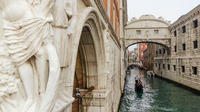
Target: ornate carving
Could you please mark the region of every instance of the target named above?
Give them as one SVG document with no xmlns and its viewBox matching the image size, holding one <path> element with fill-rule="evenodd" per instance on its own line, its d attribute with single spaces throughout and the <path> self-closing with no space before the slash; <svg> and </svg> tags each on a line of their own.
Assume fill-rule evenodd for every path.
<svg viewBox="0 0 200 112">
<path fill-rule="evenodd" d="M 60 63 L 61 67 L 65 67 L 69 65 L 71 60 L 67 59 L 68 56 L 69 58 L 69 54 L 71 54 L 69 50 L 66 51 L 66 49 L 70 47 L 69 43 L 70 39 L 69 37 L 72 37 L 73 33 L 74 33 L 75 29 L 74 30 L 77 20 L 77 0 L 56 0 L 56 2 L 53 9 L 53 16 L 54 20 L 53 25 L 55 33 L 55 43 L 57 51 L 60 61 Z"/>
<path fill-rule="evenodd" d="M 56 0 L 17 0 L 19 1 L 11 0 L 0 0 L 0 10 L 3 15 L 3 37 L 1 37 L 0 54 L 1 63 L 0 64 L 0 108 L 1 112 L 49 112 L 55 104 L 54 100 L 55 100 L 57 93 L 58 82 L 60 74 L 59 62 L 56 51 L 52 43 L 53 34 L 52 25 L 53 19 L 50 11 Z M 4 49 L 8 49 L 5 52 Z"/>
</svg>

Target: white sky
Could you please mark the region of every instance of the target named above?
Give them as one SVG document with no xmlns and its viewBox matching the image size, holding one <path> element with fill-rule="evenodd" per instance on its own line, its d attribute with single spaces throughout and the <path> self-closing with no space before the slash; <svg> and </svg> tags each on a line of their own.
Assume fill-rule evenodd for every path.
<svg viewBox="0 0 200 112">
<path fill-rule="evenodd" d="M 142 15 L 147 14 L 151 14 L 155 16 L 155 17 L 159 17 L 161 16 L 166 20 L 171 21 L 171 23 L 175 22 L 179 17 L 185 14 L 200 4 L 200 0 L 127 0 L 128 10 L 128 20 L 131 20 L 133 16 L 134 17 L 138 18 Z M 132 48 L 128 48 L 132 50 L 133 49 L 135 45 L 133 46 L 130 47 Z"/>
<path fill-rule="evenodd" d="M 157 17 L 162 16 L 163 18 L 172 22 L 176 21 L 181 15 L 185 14 L 194 8 L 198 5 L 200 4 L 200 0 L 127 0 L 128 10 L 128 18 L 129 20 L 133 17 L 139 18 L 141 15 L 148 14 L 152 14 Z"/>
</svg>

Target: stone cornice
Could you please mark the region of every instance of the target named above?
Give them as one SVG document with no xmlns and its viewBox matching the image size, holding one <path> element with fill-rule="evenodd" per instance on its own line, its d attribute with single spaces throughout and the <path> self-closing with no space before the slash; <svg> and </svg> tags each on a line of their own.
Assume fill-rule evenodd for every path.
<svg viewBox="0 0 200 112">
<path fill-rule="evenodd" d="M 114 30 L 111 23 L 106 11 L 104 6 L 101 0 L 94 0 L 99 10 L 103 17 L 106 22 L 107 23 L 108 23 L 109 28 L 111 31 L 111 32 L 114 37 L 115 42 L 117 43 L 119 47 L 121 47 L 120 42 L 117 35 Z"/>
<path fill-rule="evenodd" d="M 175 29 L 179 26 L 182 25 L 196 16 L 200 14 L 200 5 L 199 5 L 192 10 L 186 14 L 182 16 L 169 27 L 170 30 Z"/>
<path fill-rule="evenodd" d="M 133 27 L 129 28 L 125 28 L 125 30 L 130 29 L 168 29 L 168 27 Z"/>
<path fill-rule="evenodd" d="M 163 23 L 167 25 L 167 26 L 171 25 L 165 21 L 164 21 L 157 19 L 139 19 L 132 21 L 128 22 L 126 26 L 130 25 L 130 24 L 142 21 L 154 21 Z"/>
<path fill-rule="evenodd" d="M 167 56 L 168 59 L 199 59 L 200 57 L 200 56 Z M 153 59 L 166 59 L 162 57 L 162 56 L 160 57 L 156 57 Z"/>
</svg>

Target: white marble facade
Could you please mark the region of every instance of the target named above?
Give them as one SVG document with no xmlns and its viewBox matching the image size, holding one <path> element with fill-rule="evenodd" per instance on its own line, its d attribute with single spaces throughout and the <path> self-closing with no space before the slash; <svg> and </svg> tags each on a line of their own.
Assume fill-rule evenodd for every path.
<svg viewBox="0 0 200 112">
<path fill-rule="evenodd" d="M 0 31 L 0 112 L 70 112 L 72 107 L 71 103 L 75 100 L 72 96 L 73 90 L 73 83 L 75 70 L 76 58 L 83 27 L 87 26 L 91 30 L 94 41 L 94 45 L 96 50 L 97 62 L 97 87 L 93 94 L 99 96 L 91 100 L 98 103 L 100 99 L 105 104 L 90 104 L 84 107 L 84 112 L 94 112 L 94 110 L 98 112 L 109 112 L 114 109 L 117 110 L 121 92 L 120 83 L 123 79 L 120 79 L 120 45 L 116 43 L 116 41 L 111 32 L 96 5 L 94 1 L 90 2 L 86 0 L 7 0 L 0 0 L 0 12 L 1 16 Z M 111 100 L 108 99 L 112 96 Z"/>
<path fill-rule="evenodd" d="M 76 1 L 66 0 L 6 0 L 8 1 L 2 0 L 0 1 L 1 21 L 1 31 L 0 60 L 1 58 L 0 67 L 0 89 L 1 93 L 0 98 L 0 112 L 45 112 L 56 111 L 60 108 L 63 108 L 67 105 L 61 104 L 57 106 L 60 101 L 58 95 L 58 88 L 60 80 L 60 67 L 61 65 L 58 57 L 58 53 L 60 54 L 56 48 L 58 43 L 54 44 L 57 37 L 62 37 L 64 30 L 70 35 L 72 33 L 74 21 L 77 20 L 72 17 L 72 13 L 76 11 L 74 7 Z M 72 102 L 73 98 L 68 98 L 68 103 Z M 69 18 L 74 20 L 69 22 Z M 59 32 L 56 28 L 60 28 Z"/>
</svg>

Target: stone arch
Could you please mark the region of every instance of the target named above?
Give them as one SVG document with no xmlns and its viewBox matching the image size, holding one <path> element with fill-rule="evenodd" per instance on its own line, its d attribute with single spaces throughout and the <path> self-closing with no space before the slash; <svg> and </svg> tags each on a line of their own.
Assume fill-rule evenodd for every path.
<svg viewBox="0 0 200 112">
<path fill-rule="evenodd" d="M 74 77 L 77 76 L 73 74 L 77 73 L 76 71 L 77 60 L 78 58 L 82 61 L 81 62 L 83 73 L 83 77 L 85 77 L 85 78 L 82 82 L 83 86 L 82 87 L 83 91 L 87 91 L 88 89 L 89 88 L 93 86 L 95 90 L 96 89 L 104 88 L 105 87 L 105 83 L 101 83 L 104 77 L 105 71 L 104 66 L 105 68 L 105 57 L 103 36 L 103 32 L 98 15 L 95 9 L 93 8 L 86 8 L 81 14 L 77 23 L 77 27 L 75 33 L 73 37 L 72 65 L 71 66 L 73 70 L 72 75 L 73 78 L 71 78 L 74 85 Z M 81 77 L 78 76 L 80 83 Z"/>
<path fill-rule="evenodd" d="M 88 29 L 90 33 L 94 43 L 94 47 L 96 56 L 97 64 L 97 68 L 98 80 L 101 80 L 101 75 L 104 75 L 105 56 L 104 46 L 103 35 L 103 30 L 100 23 L 99 17 L 95 9 L 93 8 L 87 8 L 82 12 L 82 16 L 81 14 L 78 24 L 77 22 L 77 30 L 75 31 L 76 33 L 74 37 L 74 44 L 73 57 L 77 57 L 78 50 L 80 41 L 81 39 L 82 31 L 86 28 Z M 73 58 L 72 61 L 73 66 L 75 71 L 76 58 Z M 98 84 L 97 86 L 96 84 L 96 88 L 103 88 L 101 87 L 105 85 L 103 85 L 99 83 Z"/>
<path fill-rule="evenodd" d="M 148 43 L 157 44 L 162 46 L 166 48 L 167 49 L 169 49 L 169 46 L 164 43 L 153 41 L 136 41 L 138 42 L 134 42 L 130 44 L 126 45 L 126 49 L 131 46 L 136 44 L 143 43 Z"/>
<path fill-rule="evenodd" d="M 163 43 L 158 41 L 135 41 L 135 42 L 127 44 L 125 48 L 125 49 L 129 49 L 127 48 L 129 47 L 136 44 L 143 43 L 150 43 L 159 45 L 163 46 L 166 50 L 169 55 L 171 51 L 170 44 L 166 44 L 166 42 Z"/>
</svg>

